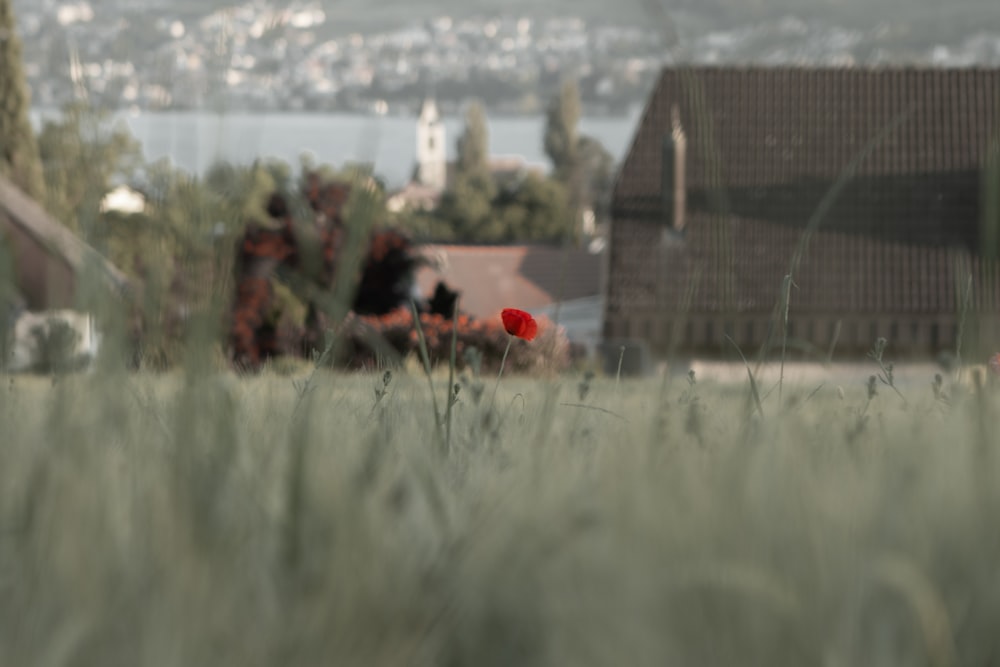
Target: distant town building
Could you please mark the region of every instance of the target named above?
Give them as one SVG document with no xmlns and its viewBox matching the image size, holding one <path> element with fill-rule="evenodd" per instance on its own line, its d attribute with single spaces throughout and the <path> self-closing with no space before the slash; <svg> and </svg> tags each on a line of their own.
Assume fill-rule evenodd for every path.
<svg viewBox="0 0 1000 667">
<path fill-rule="evenodd" d="M 416 144 L 416 182 L 420 185 L 439 190 L 444 190 L 446 186 L 447 174 L 447 151 L 445 127 L 439 115 L 436 104 L 432 98 L 428 98 L 424 102 L 417 124 Z"/>
<path fill-rule="evenodd" d="M 100 211 L 104 213 L 114 212 L 125 214 L 135 214 L 144 212 L 147 204 L 145 196 L 141 193 L 126 185 L 120 185 L 107 193 L 102 199 L 100 203 Z"/>
<path fill-rule="evenodd" d="M 416 123 L 416 160 L 413 179 L 388 197 L 387 206 L 390 211 L 417 210 L 429 211 L 437 207 L 442 194 L 454 180 L 456 173 L 456 161 L 448 161 L 445 127 L 433 98 L 426 98 Z M 542 176 L 547 173 L 544 165 L 530 163 L 519 155 L 494 155 L 487 158 L 487 169 L 497 185 L 511 184 L 531 173 Z"/>
<path fill-rule="evenodd" d="M 417 211 L 431 211 L 436 208 L 444 190 L 415 182 L 411 182 L 393 193 L 387 198 L 386 206 L 389 211 L 396 213 L 406 210 Z"/>
</svg>

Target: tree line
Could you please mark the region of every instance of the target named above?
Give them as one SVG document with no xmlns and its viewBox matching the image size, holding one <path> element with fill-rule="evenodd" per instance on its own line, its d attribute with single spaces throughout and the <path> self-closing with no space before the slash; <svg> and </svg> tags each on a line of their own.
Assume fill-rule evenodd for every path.
<svg viewBox="0 0 1000 667">
<path fill-rule="evenodd" d="M 498 243 L 527 242 L 550 243 L 580 242 L 593 233 L 583 221 L 590 215 L 597 222 L 607 218 L 614 165 L 613 158 L 597 140 L 578 131 L 581 108 L 579 89 L 574 79 L 564 82 L 548 106 L 544 136 L 544 150 L 554 166 L 549 175 L 528 168 L 509 170 L 493 169 L 489 157 L 488 121 L 482 104 L 475 100 L 466 107 L 464 128 L 456 143 L 457 157 L 451 179 L 436 209 L 403 212 L 398 218 L 400 224 L 425 240 L 471 243 Z"/>
</svg>

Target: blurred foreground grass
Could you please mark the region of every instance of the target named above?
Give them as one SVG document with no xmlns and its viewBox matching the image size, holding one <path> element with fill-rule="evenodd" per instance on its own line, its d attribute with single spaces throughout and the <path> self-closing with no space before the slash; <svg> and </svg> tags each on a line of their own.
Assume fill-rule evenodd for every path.
<svg viewBox="0 0 1000 667">
<path fill-rule="evenodd" d="M 743 385 L 594 379 L 584 393 L 575 377 L 551 381 L 504 378 L 497 399 L 499 419 L 483 419 L 493 383 L 461 385 L 450 452 L 441 450 L 425 378 L 400 372 L 385 386 L 382 375 L 317 374 L 311 387 L 273 373 L 247 379 L 225 374 L 159 375 L 96 372 L 58 380 L 2 377 L 0 408 L 0 665 L 770 665 L 985 665 L 1000 662 L 1000 525 L 995 396 L 988 390 L 935 397 L 930 385 L 908 388 L 905 401 L 884 386 L 870 401 L 863 376 L 853 386 L 784 388 L 782 406 L 773 392 L 764 398 L 761 418 Z"/>
</svg>

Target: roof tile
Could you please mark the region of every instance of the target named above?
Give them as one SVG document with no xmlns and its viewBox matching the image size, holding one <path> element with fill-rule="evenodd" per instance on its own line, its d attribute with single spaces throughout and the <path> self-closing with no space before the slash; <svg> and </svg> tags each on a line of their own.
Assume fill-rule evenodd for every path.
<svg viewBox="0 0 1000 667">
<path fill-rule="evenodd" d="M 422 247 L 422 253 L 436 265 L 423 268 L 417 272 L 417 286 L 424 296 L 430 295 L 439 280 L 461 293 L 459 307 L 475 317 L 493 317 L 504 307 L 515 307 L 531 311 L 559 302 L 600 295 L 603 258 L 582 249 L 544 246 L 492 246 L 428 245 Z"/>
<path fill-rule="evenodd" d="M 782 280 L 810 222 L 815 230 L 796 271 L 791 307 L 801 312 L 937 314 L 956 311 L 964 275 L 972 274 L 979 307 L 1000 309 L 1000 283 L 990 263 L 977 258 L 980 240 L 981 171 L 1000 129 L 1000 69 L 929 69 L 907 68 L 841 69 L 699 67 L 666 69 L 642 116 L 614 189 L 608 312 L 648 309 L 688 308 L 698 312 L 766 312 L 779 303 Z M 677 107 L 687 136 L 686 181 L 686 228 L 668 245 L 661 241 L 667 222 L 660 193 L 661 141 L 671 130 L 671 110 Z M 721 214 L 713 206 L 713 192 L 723 189 L 727 203 Z"/>
</svg>

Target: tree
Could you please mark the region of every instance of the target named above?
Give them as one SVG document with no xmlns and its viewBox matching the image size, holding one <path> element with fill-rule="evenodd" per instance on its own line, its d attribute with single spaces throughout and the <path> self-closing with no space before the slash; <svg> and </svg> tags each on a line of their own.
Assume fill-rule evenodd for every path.
<svg viewBox="0 0 1000 667">
<path fill-rule="evenodd" d="M 132 331 L 144 362 L 156 366 L 167 366 L 180 360 L 192 318 L 211 313 L 231 298 L 233 287 L 233 249 L 247 219 L 263 219 L 263 195 L 274 190 L 275 184 L 270 172 L 259 165 L 235 166 L 220 162 L 213 165 L 205 178 L 198 178 L 174 166 L 165 159 L 144 166 L 136 185 L 146 195 L 147 205 L 142 213 L 126 214 L 113 211 L 101 214 L 92 239 L 117 266 L 131 276 L 140 296 Z"/>
<path fill-rule="evenodd" d="M 480 176 L 460 173 L 442 197 L 436 213 L 451 228 L 454 239 L 463 241 L 480 240 L 484 229 L 489 223 L 492 215 L 492 194 L 484 185 Z"/>
<path fill-rule="evenodd" d="M 597 139 L 582 134 L 578 140 L 577 149 L 579 164 L 581 188 L 581 204 L 592 208 L 596 216 L 600 219 L 606 218 L 609 214 L 610 203 L 614 172 L 614 158 Z"/>
<path fill-rule="evenodd" d="M 465 127 L 457 142 L 458 157 L 456 166 L 458 173 L 473 176 L 488 176 L 488 161 L 489 157 L 488 134 L 488 129 L 485 110 L 480 102 L 472 102 L 468 107 L 465 114 Z"/>
<path fill-rule="evenodd" d="M 544 137 L 544 148 L 553 165 L 553 177 L 567 188 L 568 202 L 575 219 L 579 218 L 581 211 L 586 207 L 592 208 L 599 217 L 606 216 L 609 203 L 614 164 L 613 158 L 597 139 L 578 133 L 577 126 L 580 114 L 580 99 L 578 87 L 574 80 L 567 80 L 549 106 Z"/>
<path fill-rule="evenodd" d="M 574 79 L 568 79 L 563 84 L 558 95 L 552 99 L 548 107 L 544 137 L 544 148 L 553 165 L 553 173 L 556 178 L 564 183 L 569 183 L 573 177 L 578 155 L 578 132 L 577 127 L 581 111 L 580 92 Z"/>
<path fill-rule="evenodd" d="M 403 230 L 418 242 L 451 242 L 456 240 L 456 231 L 453 225 L 436 211 L 405 209 L 390 216 L 390 225 Z"/>
<path fill-rule="evenodd" d="M 46 121 L 38 137 L 38 148 L 47 187 L 44 203 L 49 212 L 58 220 L 75 231 L 83 231 L 86 238 L 95 232 L 94 224 L 99 215 L 100 202 L 116 183 L 130 182 L 143 164 L 141 146 L 124 125 L 110 126 L 108 114 L 94 109 L 82 101 L 66 105 L 59 120 Z"/>
<path fill-rule="evenodd" d="M 205 174 L 204 187 L 219 199 L 212 230 L 205 230 L 203 234 L 224 235 L 239 233 L 248 221 L 265 223 L 271 218 L 265 209 L 272 193 L 278 192 L 287 198 L 290 194 L 291 170 L 285 162 L 267 160 L 254 162 L 250 165 L 235 165 L 226 161 L 216 161 Z"/>
<path fill-rule="evenodd" d="M 515 242 L 560 242 L 572 238 L 574 233 L 566 188 L 556 180 L 533 173 L 528 173 L 515 186 L 504 191 L 495 202 L 497 224 L 487 230 L 495 235 L 490 241 Z"/>
<path fill-rule="evenodd" d="M 23 73 L 21 57 L 21 44 L 16 34 L 11 0 L 0 0 L 0 174 L 9 178 L 29 196 L 40 198 L 44 195 L 45 187 L 37 145 L 29 117 L 30 99 Z"/>
<path fill-rule="evenodd" d="M 566 187 L 570 209 L 575 223 L 579 219 L 583 206 L 583 176 L 580 169 L 578 123 L 581 111 L 579 90 L 575 80 L 567 79 L 560 88 L 560 92 L 551 102 L 548 109 L 546 126 L 544 136 L 544 147 L 553 164 L 553 177 Z"/>
<path fill-rule="evenodd" d="M 474 102 L 466 109 L 464 130 L 457 140 L 458 157 L 454 177 L 442 197 L 438 210 L 438 217 L 447 222 L 455 238 L 461 240 L 481 238 L 485 227 L 490 224 L 493 213 L 492 201 L 496 193 L 496 187 L 490 174 L 488 160 L 488 131 L 485 110 L 480 103 Z"/>
</svg>

